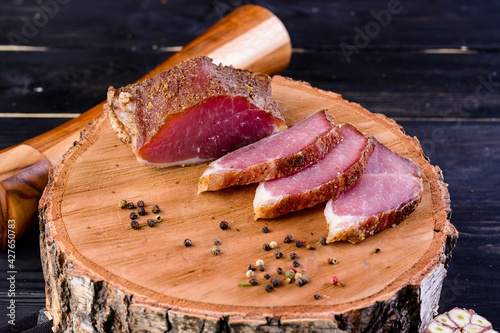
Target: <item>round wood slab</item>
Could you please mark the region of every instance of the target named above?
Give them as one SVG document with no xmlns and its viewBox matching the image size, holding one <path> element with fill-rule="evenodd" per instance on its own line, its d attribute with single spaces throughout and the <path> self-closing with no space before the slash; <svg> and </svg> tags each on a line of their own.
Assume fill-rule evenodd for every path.
<svg viewBox="0 0 500 333">
<path fill-rule="evenodd" d="M 380 142 L 413 161 L 422 171 L 424 186 L 422 201 L 413 214 L 401 224 L 373 236 L 358 244 L 338 243 L 321 246 L 318 240 L 327 234 L 326 220 L 323 215 L 324 204 L 275 219 L 254 221 L 252 204 L 256 185 L 230 188 L 216 192 L 197 193 L 198 180 L 207 165 L 158 169 L 139 166 L 131 150 L 116 137 L 105 114 L 86 127 L 81 140 L 64 156 L 63 163 L 51 171 L 48 186 L 40 202 L 41 251 L 47 292 L 47 304 L 57 330 L 92 331 L 201 331 L 311 331 L 329 329 L 334 332 L 356 331 L 371 332 L 403 332 L 421 330 L 430 320 L 437 305 L 446 267 L 458 235 L 450 221 L 449 196 L 439 168 L 428 164 L 417 139 L 406 136 L 399 125 L 382 115 L 371 113 L 356 104 L 343 100 L 340 95 L 313 88 L 306 84 L 277 76 L 273 80 L 273 94 L 290 126 L 318 109 L 327 108 L 336 123 L 350 122 L 367 135 L 374 135 Z M 309 277 L 309 283 L 301 287 L 283 282 L 273 292 L 265 292 L 264 272 L 283 279 L 276 271 L 276 267 L 291 268 L 290 251 L 298 252 L 299 272 Z M 117 207 L 121 199 L 145 202 L 148 213 L 138 218 L 142 228 L 134 231 L 130 226 L 129 210 Z M 255 264 L 257 259 L 265 260 L 266 272 L 255 271 L 258 286 L 238 286 L 249 281 L 245 274 L 249 264 Z M 156 216 L 150 210 L 153 204 L 159 204 L 163 221 L 152 228 L 145 225 L 147 220 Z M 276 241 L 285 257 L 275 260 L 272 251 L 264 251 L 261 244 Z M 296 248 L 295 243 L 284 244 L 283 239 L 289 234 L 316 249 Z M 211 251 L 215 237 L 220 240 L 221 255 L 213 256 Z M 332 285 L 329 279 L 334 275 L 345 283 L 343 287 Z M 228 230 L 220 230 L 219 223 L 224 220 L 230 224 Z M 326 263 L 328 257 L 338 259 L 337 266 Z M 182 245 L 186 238 L 192 239 L 192 247 Z M 262 226 L 269 226 L 269 233 L 262 233 Z"/>
</svg>

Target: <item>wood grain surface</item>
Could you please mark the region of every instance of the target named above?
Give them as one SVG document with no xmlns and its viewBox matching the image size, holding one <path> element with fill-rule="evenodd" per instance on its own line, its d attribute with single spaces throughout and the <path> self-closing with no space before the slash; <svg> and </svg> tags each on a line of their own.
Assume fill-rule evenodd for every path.
<svg viewBox="0 0 500 333">
<path fill-rule="evenodd" d="M 114 285 L 124 294 L 145 296 L 148 302 L 181 306 L 188 310 L 210 311 L 222 317 L 232 310 L 244 318 L 253 313 L 263 318 L 268 314 L 278 318 L 292 315 L 309 320 L 318 312 L 352 315 L 351 311 L 360 311 L 379 302 L 387 302 L 408 285 L 420 289 L 432 273 L 446 266 L 457 232 L 449 222 L 449 197 L 439 169 L 432 166 L 425 158 L 416 139 L 407 137 L 396 123 L 382 115 L 372 114 L 356 104 L 349 103 L 336 94 L 313 88 L 306 84 L 275 76 L 273 80 L 273 95 L 290 126 L 317 110 L 327 108 L 336 123 L 351 123 L 368 135 L 374 135 L 381 143 L 415 162 L 423 172 L 424 192 L 422 201 L 413 214 L 399 226 L 384 231 L 356 245 L 343 243 L 321 246 L 318 239 L 327 235 L 323 204 L 275 219 L 254 221 L 252 204 L 256 185 L 234 187 L 219 191 L 197 194 L 198 180 L 207 165 L 165 168 L 141 167 L 130 149 L 116 137 L 105 114 L 87 129 L 81 142 L 75 146 L 51 175 L 54 179 L 43 196 L 40 206 L 44 233 L 41 239 L 42 257 L 49 294 L 49 307 L 57 328 L 75 324 L 66 318 L 86 316 L 78 310 L 82 292 L 74 290 L 69 302 L 77 302 L 76 306 L 65 307 L 65 291 L 60 288 L 60 280 L 84 277 Z M 259 286 L 243 288 L 237 285 L 249 282 L 245 275 L 248 265 L 262 258 L 266 265 L 266 272 L 283 280 L 275 271 L 277 267 L 291 268 L 291 261 L 288 257 L 291 251 L 297 251 L 301 265 L 297 270 L 310 278 L 310 283 L 302 288 L 292 285 L 283 285 L 270 294 L 263 289 L 267 282 L 260 271 L 257 275 Z M 162 222 L 152 228 L 145 225 L 147 219 L 155 217 L 151 212 L 138 219 L 143 226 L 137 231 L 130 227 L 130 210 L 117 208 L 121 199 L 137 202 L 142 199 L 149 208 L 155 203 L 161 207 Z M 414 305 L 418 320 L 412 326 L 430 318 L 438 301 L 441 284 L 438 279 L 433 295 L 416 296 Z M 273 251 L 265 252 L 261 244 L 276 241 L 285 256 L 281 260 L 274 259 Z M 282 240 L 289 234 L 317 249 L 296 248 L 295 243 L 285 244 Z M 210 254 L 215 238 L 221 241 L 221 254 L 217 256 Z M 329 281 L 334 274 L 347 285 L 343 287 L 332 286 Z M 54 258 L 65 263 L 55 272 L 53 265 Z M 325 260 L 330 257 L 336 258 L 340 264 L 330 266 Z M 219 228 L 220 221 L 228 221 L 230 226 L 226 231 Z M 415 313 L 400 317 L 401 322 L 409 322 Z M 188 237 L 194 245 L 188 248 L 182 243 Z M 350 319 L 357 328 L 363 319 Z M 267 225 L 272 232 L 265 234 L 260 230 Z M 323 296 L 319 301 L 312 297 L 317 293 Z M 406 332 L 410 327 L 396 325 Z M 98 295 L 91 302 L 100 302 Z"/>
</svg>

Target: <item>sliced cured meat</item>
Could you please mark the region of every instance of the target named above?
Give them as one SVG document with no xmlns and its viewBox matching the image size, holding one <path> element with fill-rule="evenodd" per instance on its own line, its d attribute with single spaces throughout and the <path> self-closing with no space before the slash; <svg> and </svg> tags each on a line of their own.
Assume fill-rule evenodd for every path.
<svg viewBox="0 0 500 333">
<path fill-rule="evenodd" d="M 109 88 L 107 106 L 111 124 L 115 132 L 122 141 L 129 145 L 140 163 L 144 165 L 164 166 L 192 164 L 215 159 L 229 152 L 285 129 L 285 123 L 277 104 L 272 98 L 270 80 L 269 76 L 231 67 L 213 64 L 210 58 L 201 57 L 188 60 L 147 80 L 118 89 Z"/>
<path fill-rule="evenodd" d="M 353 126 L 345 123 L 339 128 L 343 139 L 321 159 L 308 167 L 287 177 L 263 182 L 257 187 L 256 194 L 253 202 L 255 218 L 273 218 L 294 211 L 313 206 L 337 196 L 355 184 L 362 175 L 374 148 L 374 141 L 370 138 L 366 137 Z"/>
<path fill-rule="evenodd" d="M 420 201 L 423 190 L 423 184 L 418 167 L 409 160 L 395 153 L 383 145 L 377 142 L 373 153 L 363 176 L 352 189 L 344 193 L 334 200 L 330 200 L 325 207 L 325 214 L 329 231 L 327 242 L 344 241 L 356 243 L 376 233 L 401 222 L 414 211 Z"/>
<path fill-rule="evenodd" d="M 326 110 L 322 110 L 313 114 L 286 130 L 234 151 L 211 163 L 200 179 L 198 192 L 219 190 L 234 185 L 242 185 L 260 182 L 267 180 L 285 177 L 304 168 L 320 159 L 342 139 L 339 129 L 331 120 L 330 116 Z"/>
</svg>

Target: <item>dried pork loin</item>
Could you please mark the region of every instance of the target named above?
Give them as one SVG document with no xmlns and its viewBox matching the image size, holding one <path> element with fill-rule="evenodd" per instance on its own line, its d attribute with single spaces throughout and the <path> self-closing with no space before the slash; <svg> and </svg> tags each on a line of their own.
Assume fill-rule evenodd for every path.
<svg viewBox="0 0 500 333">
<path fill-rule="evenodd" d="M 345 241 L 356 243 L 363 240 L 367 237 L 403 221 L 407 216 L 413 212 L 420 201 L 423 190 L 423 184 L 418 167 L 409 160 L 395 153 L 380 143 L 376 142 L 376 146 L 363 176 L 359 182 L 351 189 L 334 200 L 330 200 L 326 205 L 324 213 L 327 221 L 329 232 L 326 242 Z"/>
<path fill-rule="evenodd" d="M 284 178 L 262 182 L 257 188 L 253 204 L 254 208 L 255 218 L 273 218 L 294 211 L 313 206 L 320 203 L 336 197 L 354 185 L 362 175 L 374 148 L 374 141 L 370 138 L 366 137 L 353 126 L 345 123 L 339 128 L 343 139 L 321 159 L 308 167 Z"/>
<path fill-rule="evenodd" d="M 269 76 L 231 67 L 213 64 L 210 58 L 201 57 L 188 60 L 147 80 L 118 89 L 109 88 L 107 108 L 109 112 L 111 124 L 118 137 L 132 148 L 140 164 L 146 165 L 163 166 L 194 164 L 217 158 L 229 152 L 285 129 L 285 123 L 277 104 L 272 98 L 270 80 Z"/>
<path fill-rule="evenodd" d="M 198 192 L 219 190 L 234 185 L 242 185 L 260 182 L 267 180 L 285 177 L 306 167 L 321 158 L 341 140 L 339 128 L 331 120 L 330 116 L 326 110 L 321 110 L 313 114 L 286 130 L 234 151 L 211 163 L 200 179 Z"/>
</svg>

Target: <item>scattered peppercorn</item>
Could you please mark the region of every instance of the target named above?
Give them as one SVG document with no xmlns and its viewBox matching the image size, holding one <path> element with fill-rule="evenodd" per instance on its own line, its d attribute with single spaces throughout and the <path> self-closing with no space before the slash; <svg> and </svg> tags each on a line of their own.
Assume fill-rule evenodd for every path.
<svg viewBox="0 0 500 333">
<path fill-rule="evenodd" d="M 374 251 L 374 253 L 379 253 L 380 251 L 379 247 L 378 249 L 377 247 Z"/>
<path fill-rule="evenodd" d="M 278 267 L 276 270 L 277 273 L 281 275 L 283 271 L 281 267 Z"/>
<path fill-rule="evenodd" d="M 266 268 L 265 265 L 259 265 L 258 267 L 259 271 L 265 271 Z"/>
<path fill-rule="evenodd" d="M 220 240 L 216 238 L 215 240 L 214 238 L 213 244 L 216 245 L 220 245 Z M 253 268 L 253 265 L 252 266 Z"/>
<path fill-rule="evenodd" d="M 137 219 L 138 216 L 136 212 L 131 212 L 130 215 L 129 214 L 131 220 L 133 220 Z"/>
<path fill-rule="evenodd" d="M 297 286 L 302 287 L 305 283 L 303 279 L 301 278 L 297 279 L 296 278 L 295 282 Z"/>
<path fill-rule="evenodd" d="M 246 273 L 246 275 L 249 279 L 250 278 L 254 277 L 254 272 L 252 270 L 248 270 Z"/>
<path fill-rule="evenodd" d="M 270 278 L 271 277 L 270 274 L 266 273 L 265 275 L 264 273 L 264 277 L 266 280 Z"/>
<path fill-rule="evenodd" d="M 215 245 L 213 246 L 211 251 L 214 256 L 218 256 L 219 255 L 221 250 L 220 249 L 218 246 Z"/>
<path fill-rule="evenodd" d="M 146 211 L 144 207 L 139 207 L 137 211 L 138 214 L 142 216 L 144 216 L 146 213 Z"/>
<path fill-rule="evenodd" d="M 135 204 L 133 202 L 130 202 L 126 203 L 126 208 L 129 209 L 133 209 L 135 208 Z"/>
<path fill-rule="evenodd" d="M 298 240 L 295 242 L 296 247 L 300 248 L 301 247 L 304 245 L 304 241 Z"/>
<path fill-rule="evenodd" d="M 264 233 L 268 233 L 269 231 L 268 227 L 266 226 L 265 225 L 262 229 L 263 234 Z"/>
<path fill-rule="evenodd" d="M 286 271 L 285 276 L 286 278 L 291 280 L 293 279 L 295 275 L 295 271 L 291 269 L 290 269 Z"/>
<path fill-rule="evenodd" d="M 228 225 L 229 226 L 227 221 L 221 221 L 220 223 L 220 227 L 223 231 L 224 230 L 228 229 Z"/>
<path fill-rule="evenodd" d="M 184 240 L 184 246 L 188 247 L 192 246 L 192 241 L 188 238 Z"/>
<path fill-rule="evenodd" d="M 141 200 L 137 202 L 137 206 L 140 207 L 144 207 L 145 206 L 144 201 Z"/>
<path fill-rule="evenodd" d="M 159 215 L 158 215 L 155 217 L 156 221 L 157 223 L 158 221 L 158 223 L 162 221 L 162 217 Z"/>
<path fill-rule="evenodd" d="M 309 282 L 309 278 L 306 276 L 302 276 L 301 280 L 302 279 L 305 283 L 308 283 Z"/>
<path fill-rule="evenodd" d="M 320 294 L 314 294 L 313 298 L 314 296 L 314 299 L 318 300 L 322 297 L 321 296 Z"/>
<path fill-rule="evenodd" d="M 118 206 L 119 204 L 119 208 L 123 209 L 126 208 L 127 204 L 127 201 L 125 200 L 120 200 Z"/>
<path fill-rule="evenodd" d="M 327 245 L 327 241 L 326 237 L 321 237 L 320 240 L 320 244 L 323 245 Z"/>
<path fill-rule="evenodd" d="M 270 243 L 270 247 L 273 249 L 278 247 L 278 246 L 277 242 L 273 241 Z"/>
<path fill-rule="evenodd" d="M 254 286 L 258 284 L 258 280 L 255 278 L 251 278 L 249 281 L 250 284 Z"/>
<path fill-rule="evenodd" d="M 160 212 L 160 208 L 159 206 L 155 204 L 156 205 L 153 205 L 151 209 L 154 214 L 156 214 Z"/>
<path fill-rule="evenodd" d="M 330 279 L 330 283 L 334 285 L 338 283 L 338 278 L 336 276 L 332 276 Z"/>
<path fill-rule="evenodd" d="M 290 254 L 290 259 L 293 260 L 298 258 L 298 254 L 296 252 L 292 251 Z"/>
<path fill-rule="evenodd" d="M 138 221 L 134 220 L 132 222 L 131 220 L 131 225 L 132 229 L 139 229 L 140 225 L 139 225 Z"/>
<path fill-rule="evenodd" d="M 295 279 L 299 279 L 302 278 L 302 274 L 298 272 L 296 272 L 294 277 Z"/>
<path fill-rule="evenodd" d="M 271 249 L 271 248 L 269 244 L 268 243 L 264 243 L 262 246 L 262 248 L 266 251 L 272 250 Z"/>
<path fill-rule="evenodd" d="M 258 259 L 257 261 L 256 259 L 256 266 L 264 265 L 264 261 L 262 259 Z"/>
<path fill-rule="evenodd" d="M 271 280 L 271 282 L 274 288 L 275 286 L 275 288 L 278 287 L 280 284 L 280 280 L 278 278 L 274 277 L 272 277 Z"/>
<path fill-rule="evenodd" d="M 284 243 L 291 243 L 293 241 L 293 237 L 291 235 L 287 235 L 284 239 Z"/>
<path fill-rule="evenodd" d="M 255 266 L 251 264 L 249 264 L 248 269 L 248 270 L 255 271 Z"/>
<path fill-rule="evenodd" d="M 333 258 L 329 258 L 326 260 L 328 264 L 330 264 L 334 265 L 338 263 L 337 259 Z"/>
<path fill-rule="evenodd" d="M 266 292 L 270 292 L 274 290 L 274 286 L 270 283 L 265 286 L 265 290 Z"/>
<path fill-rule="evenodd" d="M 147 221 L 147 225 L 150 227 L 154 227 L 156 225 L 156 221 L 152 219 L 148 219 Z"/>
<path fill-rule="evenodd" d="M 298 260 L 294 260 L 292 263 L 293 267 L 297 268 L 298 267 L 300 266 L 300 262 Z"/>
<path fill-rule="evenodd" d="M 278 249 L 274 251 L 274 255 L 276 259 L 279 259 L 283 257 L 283 253 Z"/>
</svg>

